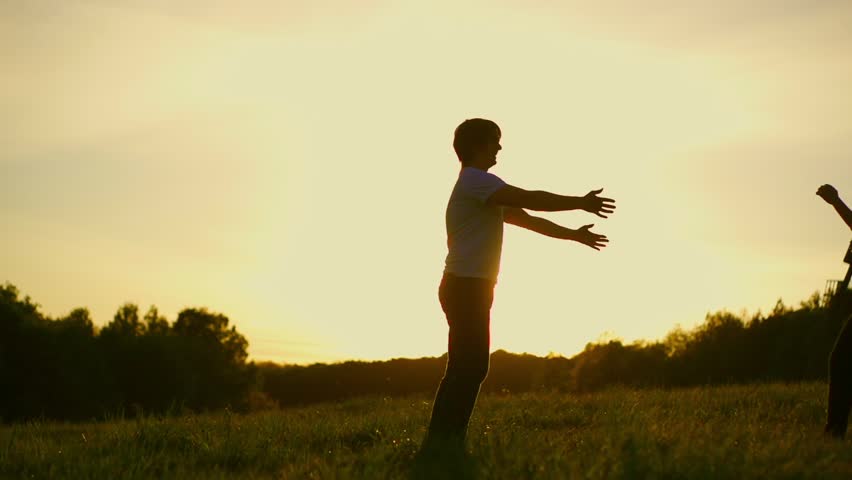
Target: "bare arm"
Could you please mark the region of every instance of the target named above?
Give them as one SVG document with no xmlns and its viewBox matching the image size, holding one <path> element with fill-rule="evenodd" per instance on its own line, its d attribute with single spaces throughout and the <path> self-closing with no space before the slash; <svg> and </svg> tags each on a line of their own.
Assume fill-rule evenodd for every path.
<svg viewBox="0 0 852 480">
<path fill-rule="evenodd" d="M 592 191 L 581 197 L 565 196 L 543 191 L 530 191 L 509 185 L 505 185 L 492 194 L 487 200 L 489 204 L 507 207 L 523 208 L 540 211 L 560 211 L 581 209 L 597 215 L 603 218 L 607 218 L 605 214 L 613 213 L 615 206 L 615 200 L 598 196 L 602 189 Z"/>
<path fill-rule="evenodd" d="M 852 211 L 842 200 L 838 198 L 838 201 L 833 205 L 835 209 L 850 229 L 852 231 Z"/>
<path fill-rule="evenodd" d="M 606 236 L 593 233 L 589 229 L 594 225 L 586 225 L 576 230 L 563 227 L 546 219 L 530 215 L 521 208 L 510 207 L 506 207 L 504 211 L 504 222 L 511 224 L 533 231 L 540 234 L 559 239 L 572 240 L 598 250 L 606 246 L 608 240 Z"/>
<path fill-rule="evenodd" d="M 821 198 L 834 207 L 834 208 L 850 229 L 852 229 L 852 211 L 843 201 L 834 187 L 826 184 L 822 186 L 818 189 L 817 193 Z"/>
</svg>

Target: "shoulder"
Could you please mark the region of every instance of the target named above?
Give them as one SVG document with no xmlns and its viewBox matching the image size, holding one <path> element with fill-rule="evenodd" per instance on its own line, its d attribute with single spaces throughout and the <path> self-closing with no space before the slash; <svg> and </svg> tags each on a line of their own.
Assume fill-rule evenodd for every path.
<svg viewBox="0 0 852 480">
<path fill-rule="evenodd" d="M 474 198 L 483 203 L 496 191 L 504 187 L 507 184 L 501 179 L 495 175 L 482 170 L 467 167 L 463 169 L 460 174 L 456 187 L 456 191 L 463 196 Z"/>
<path fill-rule="evenodd" d="M 496 175 L 486 171 L 475 168 L 465 167 L 460 173 L 459 182 L 472 185 L 504 185 L 505 183 L 501 178 Z"/>
</svg>

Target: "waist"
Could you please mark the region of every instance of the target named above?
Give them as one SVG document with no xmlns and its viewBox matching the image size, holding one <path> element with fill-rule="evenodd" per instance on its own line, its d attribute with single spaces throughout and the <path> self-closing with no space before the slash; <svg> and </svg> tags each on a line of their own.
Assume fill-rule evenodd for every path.
<svg viewBox="0 0 852 480">
<path fill-rule="evenodd" d="M 445 271 L 442 278 L 442 283 L 463 283 L 476 284 L 489 287 L 493 287 L 496 283 L 496 279 L 467 276 L 461 276 Z"/>
</svg>

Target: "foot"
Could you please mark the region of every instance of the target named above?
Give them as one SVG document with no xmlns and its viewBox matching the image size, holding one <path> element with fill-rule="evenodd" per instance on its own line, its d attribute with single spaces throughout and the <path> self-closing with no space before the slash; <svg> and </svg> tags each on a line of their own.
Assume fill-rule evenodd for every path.
<svg viewBox="0 0 852 480">
<path fill-rule="evenodd" d="M 446 442 L 424 441 L 414 460 L 412 479 L 422 479 L 426 480 L 441 479 L 463 479 L 474 478 L 471 460 L 464 448 L 463 442 Z"/>
<path fill-rule="evenodd" d="M 847 429 L 845 425 L 840 425 L 826 424 L 824 431 L 824 436 L 832 438 L 842 440 L 845 438 L 845 434 Z"/>
</svg>

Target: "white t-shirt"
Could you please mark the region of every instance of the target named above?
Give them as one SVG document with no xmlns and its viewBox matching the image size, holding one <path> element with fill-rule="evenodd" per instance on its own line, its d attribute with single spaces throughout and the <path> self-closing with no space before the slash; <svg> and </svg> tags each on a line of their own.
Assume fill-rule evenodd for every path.
<svg viewBox="0 0 852 480">
<path fill-rule="evenodd" d="M 444 271 L 462 277 L 486 278 L 496 282 L 499 270 L 503 236 L 503 206 L 487 205 L 486 200 L 497 190 L 507 184 L 497 176 L 474 167 L 463 167 L 449 200 L 446 212 L 446 219 L 448 250 Z"/>
</svg>

